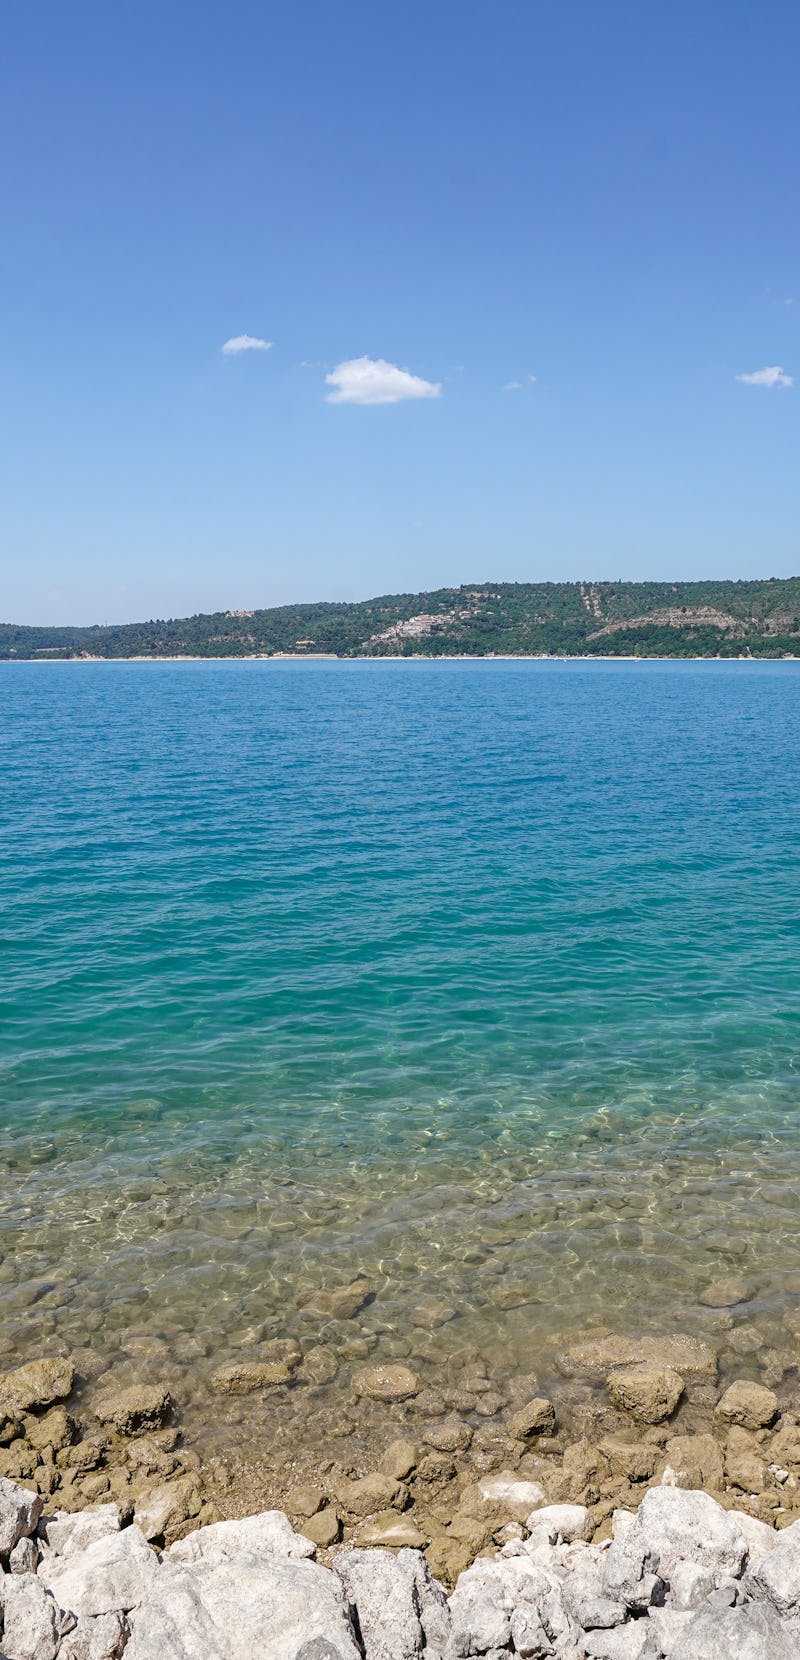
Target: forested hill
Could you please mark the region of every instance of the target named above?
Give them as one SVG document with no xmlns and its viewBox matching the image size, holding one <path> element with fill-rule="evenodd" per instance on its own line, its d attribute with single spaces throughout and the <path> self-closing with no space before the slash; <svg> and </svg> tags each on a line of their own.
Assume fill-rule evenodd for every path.
<svg viewBox="0 0 800 1660">
<path fill-rule="evenodd" d="M 291 655 L 335 654 L 344 657 L 434 655 L 608 655 L 656 657 L 800 656 L 800 578 L 743 582 L 478 584 L 423 593 L 388 596 L 355 603 L 304 604 L 249 611 L 233 611 L 122 625 L 82 627 L 33 627 L 0 623 L 0 658 L 7 659 Z"/>
</svg>

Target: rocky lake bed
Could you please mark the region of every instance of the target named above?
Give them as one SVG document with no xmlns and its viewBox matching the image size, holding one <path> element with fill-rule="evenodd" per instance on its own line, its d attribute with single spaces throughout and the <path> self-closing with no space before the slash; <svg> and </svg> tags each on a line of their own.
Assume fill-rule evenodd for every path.
<svg viewBox="0 0 800 1660">
<path fill-rule="evenodd" d="M 558 1352 L 558 1385 L 527 1373 L 494 1378 L 485 1364 L 448 1376 L 424 1375 L 406 1360 L 361 1352 L 355 1335 L 347 1367 L 320 1342 L 303 1349 L 293 1338 L 272 1338 L 218 1369 L 211 1380 L 222 1433 L 216 1445 L 194 1434 L 170 1374 L 130 1382 L 87 1351 L 36 1358 L 0 1375 L 0 1550 L 3 1660 L 156 1660 L 328 1660 L 521 1655 L 614 1660 L 700 1660 L 704 1655 L 773 1660 L 800 1654 L 800 1389 L 792 1349 L 731 1352 L 724 1300 L 740 1288 L 722 1281 L 712 1292 L 708 1332 L 629 1337 L 604 1328 L 589 1330 Z M 365 1286 L 357 1282 L 330 1292 L 339 1318 L 354 1318 Z M 240 1449 L 230 1442 L 240 1422 Z"/>
</svg>

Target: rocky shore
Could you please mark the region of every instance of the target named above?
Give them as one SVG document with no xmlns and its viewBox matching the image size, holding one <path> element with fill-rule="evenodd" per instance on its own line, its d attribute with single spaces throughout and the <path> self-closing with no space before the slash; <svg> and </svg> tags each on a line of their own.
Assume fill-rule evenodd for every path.
<svg viewBox="0 0 800 1660">
<path fill-rule="evenodd" d="M 449 1597 L 419 1550 L 344 1548 L 328 1567 L 314 1560 L 317 1547 L 279 1511 L 201 1527 L 160 1553 L 135 1523 L 123 1527 L 120 1508 L 112 1503 L 74 1514 L 44 1512 L 41 1496 L 0 1478 L 0 1601 L 5 1660 L 157 1660 L 446 1660 L 546 1660 L 790 1660 L 800 1652 L 800 1522 L 778 1532 L 744 1512 L 723 1510 L 708 1494 L 666 1486 L 648 1490 L 637 1511 L 618 1510 L 613 1514 L 610 1540 L 590 1544 L 593 1525 L 588 1508 L 573 1504 L 539 1506 L 520 1524 L 506 1525 L 504 1543 L 461 1573 Z"/>
<path fill-rule="evenodd" d="M 560 1355 L 564 1399 L 537 1392 L 535 1377 L 518 1378 L 501 1393 L 482 1372 L 436 1389 L 401 1362 L 357 1364 L 341 1407 L 341 1432 L 325 1455 L 301 1446 L 282 1464 L 201 1458 L 186 1441 L 168 1381 L 115 1388 L 108 1378 L 88 1392 L 72 1359 L 56 1356 L 33 1361 L 0 1377 L 0 1598 L 5 1609 L 0 1660 L 110 1660 L 124 1651 L 132 1659 L 328 1660 L 521 1655 L 610 1660 L 710 1657 L 773 1660 L 800 1653 L 800 1431 L 793 1368 L 776 1368 L 775 1389 L 751 1377 L 719 1378 L 715 1349 L 691 1334 L 633 1339 L 595 1330 Z M 276 1401 L 295 1386 L 299 1347 L 288 1338 L 218 1374 L 220 1399 Z"/>
</svg>

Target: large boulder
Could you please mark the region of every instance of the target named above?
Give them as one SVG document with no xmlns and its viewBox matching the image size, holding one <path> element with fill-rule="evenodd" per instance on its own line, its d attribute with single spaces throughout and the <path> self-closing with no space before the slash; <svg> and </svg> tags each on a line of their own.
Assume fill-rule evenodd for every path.
<svg viewBox="0 0 800 1660">
<path fill-rule="evenodd" d="M 0 1556 L 8 1555 L 20 1539 L 35 1532 L 41 1513 L 43 1500 L 39 1494 L 24 1487 L 13 1481 L 0 1477 Z"/>
<path fill-rule="evenodd" d="M 779 1405 L 777 1397 L 772 1390 L 750 1381 L 740 1380 L 730 1385 L 719 1400 L 715 1409 L 717 1417 L 726 1423 L 752 1431 L 773 1425 L 779 1413 Z"/>
<path fill-rule="evenodd" d="M 121 1519 L 119 1507 L 116 1503 L 108 1503 L 74 1513 L 59 1510 L 42 1518 L 38 1530 L 46 1552 L 64 1558 L 83 1551 L 97 1540 L 119 1531 Z"/>
<path fill-rule="evenodd" d="M 723 1610 L 708 1608 L 698 1612 L 687 1625 L 681 1635 L 680 1645 L 674 1652 L 674 1660 L 797 1660 L 797 1646 L 772 1608 L 746 1605 Z"/>
<path fill-rule="evenodd" d="M 615 1370 L 609 1374 L 606 1381 L 609 1394 L 614 1404 L 642 1423 L 656 1424 L 671 1416 L 676 1409 L 684 1391 L 684 1378 L 672 1368 L 639 1365 Z"/>
<path fill-rule="evenodd" d="M 164 1558 L 166 1562 L 183 1564 L 233 1561 L 242 1555 L 270 1558 L 306 1558 L 315 1556 L 315 1546 L 312 1541 L 293 1530 L 287 1516 L 282 1511 L 267 1511 L 244 1519 L 223 1521 L 197 1529 L 172 1545 Z"/>
<path fill-rule="evenodd" d="M 6 1416 L 12 1418 L 22 1412 L 47 1407 L 69 1395 L 74 1384 L 75 1370 L 73 1363 L 61 1357 L 33 1361 L 0 1376 L 0 1418 Z"/>
<path fill-rule="evenodd" d="M 158 1559 L 137 1527 L 132 1526 L 100 1537 L 84 1549 L 66 1557 L 46 1556 L 39 1569 L 39 1578 L 53 1593 L 60 1606 L 78 1615 L 95 1616 L 111 1612 L 126 1612 L 138 1606 L 148 1594 L 159 1571 Z"/>
<path fill-rule="evenodd" d="M 608 1552 L 606 1572 L 607 1581 L 617 1551 L 624 1547 L 643 1551 L 651 1563 L 653 1572 L 668 1582 L 679 1563 L 690 1560 L 717 1573 L 736 1577 L 741 1573 L 747 1557 L 747 1543 L 736 1521 L 707 1494 L 661 1486 L 646 1493 L 633 1520 L 619 1539 L 613 1542 Z"/>
<path fill-rule="evenodd" d="M 107 1392 L 94 1405 L 95 1414 L 102 1424 L 109 1426 L 123 1436 L 135 1436 L 161 1427 L 169 1417 L 174 1403 L 166 1387 L 155 1385 L 136 1385 Z"/>
<path fill-rule="evenodd" d="M 125 1615 L 109 1613 L 95 1617 L 83 1617 L 78 1620 L 73 1630 L 63 1638 L 58 1654 L 58 1660 L 120 1660 L 126 1643 L 129 1629 Z"/>
<path fill-rule="evenodd" d="M 243 1553 L 229 1559 L 201 1558 L 190 1564 L 166 1558 L 145 1601 L 130 1616 L 131 1635 L 125 1650 L 125 1660 L 256 1660 L 345 1660 L 362 1660 L 350 1617 L 348 1597 L 338 1576 L 310 1561 Z"/>
<path fill-rule="evenodd" d="M 536 1628 L 552 1593 L 559 1583 L 552 1574 L 524 1554 L 504 1559 L 478 1558 L 471 1567 L 460 1574 L 449 1602 L 452 1619 L 453 1644 L 458 1655 L 473 1655 L 507 1647 L 512 1636 L 512 1618 L 521 1611 L 527 1612 L 529 1625 Z"/>
<path fill-rule="evenodd" d="M 686 1379 L 716 1379 L 718 1357 L 709 1345 L 690 1335 L 677 1334 L 672 1336 L 633 1338 L 616 1335 L 601 1338 L 587 1339 L 571 1346 L 558 1356 L 559 1365 L 567 1375 L 582 1373 L 600 1380 L 613 1370 L 621 1367 L 644 1366 L 669 1369 Z"/>
<path fill-rule="evenodd" d="M 419 1553 L 407 1550 L 395 1557 L 388 1549 L 361 1550 L 341 1552 L 333 1567 L 343 1582 L 351 1602 L 355 1606 L 366 1660 L 414 1660 L 422 1651 L 425 1639 L 420 1617 L 421 1605 L 418 1584 L 420 1563 L 427 1567 Z"/>
<path fill-rule="evenodd" d="M 772 1550 L 767 1552 L 757 1560 L 748 1573 L 745 1583 L 748 1593 L 756 1600 L 770 1603 L 782 1617 L 800 1616 L 800 1536 L 793 1526 L 777 1536 L 778 1541 Z"/>
<path fill-rule="evenodd" d="M 0 1575 L 0 1605 L 3 1617 L 3 1653 L 7 1660 L 55 1660 L 65 1622 L 62 1611 L 36 1575 L 27 1573 L 19 1575 Z"/>
</svg>

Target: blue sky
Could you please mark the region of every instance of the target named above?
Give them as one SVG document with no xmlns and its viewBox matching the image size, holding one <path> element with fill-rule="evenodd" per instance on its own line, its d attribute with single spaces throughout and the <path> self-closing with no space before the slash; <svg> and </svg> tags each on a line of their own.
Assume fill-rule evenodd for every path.
<svg viewBox="0 0 800 1660">
<path fill-rule="evenodd" d="M 0 258 L 0 618 L 21 621 L 101 621 L 416 589 L 466 581 L 782 575 L 798 573 L 798 411 L 800 396 L 800 240 L 798 206 L 800 11 L 786 0 L 657 3 L 405 0 L 403 5 L 299 0 L 295 6 L 139 0 L 136 6 L 28 1 L 6 10 L 0 84 L 5 171 Z M 795 385 L 746 383 L 736 377 L 779 368 Z M 428 394 L 363 404 L 364 388 Z M 272 343 L 269 349 L 221 350 L 241 334 Z"/>
</svg>

